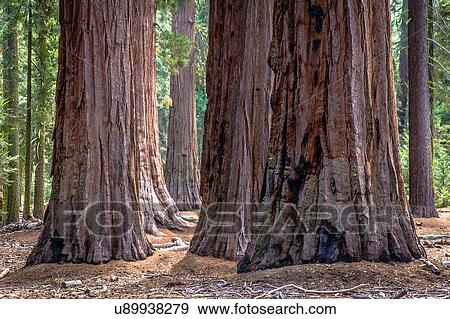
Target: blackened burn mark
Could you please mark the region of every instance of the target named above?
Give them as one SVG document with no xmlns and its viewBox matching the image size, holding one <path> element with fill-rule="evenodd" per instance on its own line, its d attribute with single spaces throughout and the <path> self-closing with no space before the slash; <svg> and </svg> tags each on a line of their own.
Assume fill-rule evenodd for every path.
<svg viewBox="0 0 450 319">
<path fill-rule="evenodd" d="M 316 25 L 315 26 L 316 32 L 321 32 L 323 28 L 324 16 L 324 12 L 321 6 L 319 5 L 311 5 L 310 8 L 309 12 L 311 16 L 315 18 Z"/>
<path fill-rule="evenodd" d="M 314 73 L 314 85 L 316 88 L 319 82 L 319 73 L 317 69 Z"/>
<path fill-rule="evenodd" d="M 318 51 L 320 49 L 321 45 L 321 41 L 320 39 L 317 39 L 313 40 L 313 51 Z"/>
<path fill-rule="evenodd" d="M 298 204 L 300 194 L 303 190 L 307 176 L 308 176 L 312 167 L 311 163 L 308 161 L 302 156 L 298 164 L 292 169 L 287 182 L 287 189 L 285 197 L 285 202 L 287 203 Z"/>
<path fill-rule="evenodd" d="M 52 251 L 53 257 L 53 261 L 57 263 L 63 261 L 63 257 L 64 239 L 60 238 L 51 238 L 50 241 L 50 247 Z"/>
<path fill-rule="evenodd" d="M 330 187 L 333 194 L 336 194 L 337 190 L 336 183 L 336 181 L 334 177 L 332 177 L 330 181 Z"/>
</svg>

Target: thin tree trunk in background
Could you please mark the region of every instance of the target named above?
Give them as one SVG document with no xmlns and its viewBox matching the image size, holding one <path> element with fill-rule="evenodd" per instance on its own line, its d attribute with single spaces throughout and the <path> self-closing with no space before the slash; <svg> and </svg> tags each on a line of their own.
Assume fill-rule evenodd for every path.
<svg viewBox="0 0 450 319">
<path fill-rule="evenodd" d="M 36 10 L 34 18 L 34 23 L 37 34 L 36 49 L 36 59 L 37 69 L 36 86 L 37 90 L 36 109 L 34 116 L 36 124 L 36 137 L 35 150 L 36 154 L 35 159 L 36 163 L 35 168 L 33 216 L 42 220 L 44 219 L 45 204 L 45 164 L 46 132 L 45 117 L 52 99 L 53 94 L 50 88 L 51 79 L 49 77 L 50 60 L 49 59 L 48 50 L 50 33 L 47 26 L 47 20 L 51 14 L 51 3 L 47 0 L 38 0 L 36 3 Z"/>
<path fill-rule="evenodd" d="M 27 104 L 26 106 L 27 110 L 26 114 L 25 151 L 26 155 L 25 162 L 25 192 L 23 214 L 26 220 L 32 218 L 31 209 L 31 195 L 32 173 L 33 168 L 32 145 L 32 108 L 31 104 L 32 92 L 32 6 L 31 1 L 29 1 L 28 8 L 28 21 L 27 26 L 28 30 L 27 49 Z"/>
<path fill-rule="evenodd" d="M 264 225 L 254 238 L 254 249 L 248 249 L 245 256 L 238 264 L 238 272 L 315 262 L 330 263 L 341 261 L 408 261 L 423 256 L 424 252 L 415 233 L 414 224 L 408 210 L 400 167 L 398 125 L 393 80 L 389 0 L 360 3 L 352 0 L 335 1 L 321 0 L 312 5 L 296 0 L 277 0 L 275 5 L 274 50 L 276 76 L 272 100 L 273 112 L 268 172 L 269 190 L 266 203 L 269 210 Z"/>
<path fill-rule="evenodd" d="M 5 18 L 5 28 L 3 32 L 3 99 L 7 113 L 5 128 L 8 135 L 8 143 L 10 144 L 9 153 L 9 157 L 17 157 L 11 163 L 10 169 L 13 171 L 9 173 L 8 179 L 10 184 L 6 186 L 6 197 L 7 201 L 6 206 L 7 212 L 6 223 L 11 223 L 19 220 L 20 212 L 21 197 L 19 163 L 19 112 L 18 89 L 18 59 L 17 36 L 17 10 L 14 3 L 6 2 L 3 6 L 3 14 Z"/>
<path fill-rule="evenodd" d="M 46 131 L 44 123 L 38 123 L 37 126 L 36 151 L 36 158 L 34 192 L 34 198 L 33 217 L 43 220 L 44 216 L 45 208 L 45 159 Z M 43 101 L 38 101 L 39 104 Z"/>
<path fill-rule="evenodd" d="M 109 5 L 99 1 L 81 0 L 60 0 L 60 18 L 61 30 L 58 73 L 52 174 L 53 178 L 52 191 L 45 218 L 44 228 L 36 246 L 27 261 L 27 265 L 50 262 L 83 262 L 96 264 L 118 259 L 129 260 L 142 260 L 153 253 L 144 232 L 140 203 L 142 187 L 140 176 L 144 170 L 154 168 L 141 165 L 151 165 L 157 154 L 148 152 L 141 147 L 149 144 L 156 134 L 155 109 L 153 105 L 155 46 L 154 48 L 155 4 L 154 0 L 126 0 L 108 1 Z M 152 129 L 144 137 L 142 131 Z M 143 154 L 149 162 L 143 163 Z M 142 127 L 144 121 L 148 126 Z"/>
<path fill-rule="evenodd" d="M 401 22 L 400 49 L 399 68 L 399 72 L 400 88 L 399 97 L 400 105 L 398 109 L 399 119 L 399 125 L 400 137 L 403 137 L 408 131 L 408 65 L 408 0 L 403 0 Z"/>
<path fill-rule="evenodd" d="M 409 0 L 409 103 L 409 125 L 410 135 L 409 139 L 410 143 L 409 148 L 409 188 L 410 192 L 409 201 L 413 215 L 419 217 L 437 217 L 439 216 L 435 207 L 432 173 L 431 126 L 431 113 L 429 89 L 429 68 L 428 64 L 429 60 L 428 52 L 427 31 L 427 0 Z"/>
<path fill-rule="evenodd" d="M 191 252 L 202 256 L 206 255 L 233 260 L 242 255 L 251 237 L 252 209 L 249 204 L 259 202 L 264 183 L 263 179 L 268 148 L 270 121 L 270 97 L 272 73 L 268 64 L 272 25 L 272 1 L 246 0 L 215 0 L 210 2 L 209 51 L 207 73 L 208 106 L 205 116 L 205 126 L 201 170 L 201 193 L 204 210 L 202 212 L 191 245 Z"/>
<path fill-rule="evenodd" d="M 199 192 L 200 184 L 196 116 L 195 85 L 195 0 L 182 0 L 178 5 L 173 17 L 172 26 L 172 31 L 187 36 L 192 46 L 188 66 L 180 69 L 178 73 L 171 76 L 170 86 L 173 104 L 170 109 L 167 156 L 165 173 L 165 177 L 168 189 L 177 206 L 180 210 L 189 211 L 198 209 L 201 204 Z"/>
<path fill-rule="evenodd" d="M 433 152 L 434 147 L 433 138 L 435 129 L 433 112 L 434 106 L 434 85 L 433 81 L 434 65 L 434 24 L 433 26 L 434 20 L 434 0 L 428 0 L 427 15 L 428 28 L 427 33 L 428 33 L 429 51 L 428 73 L 429 77 L 428 79 L 429 87 L 430 112 L 431 130 L 431 153 L 433 159 L 434 150 Z"/>
</svg>

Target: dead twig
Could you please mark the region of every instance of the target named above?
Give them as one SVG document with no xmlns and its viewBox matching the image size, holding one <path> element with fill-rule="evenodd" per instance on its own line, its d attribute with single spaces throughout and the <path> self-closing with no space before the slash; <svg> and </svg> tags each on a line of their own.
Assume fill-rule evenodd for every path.
<svg viewBox="0 0 450 319">
<path fill-rule="evenodd" d="M 422 262 L 428 267 L 432 270 L 432 272 L 439 275 L 441 272 L 441 270 L 430 261 L 427 259 L 421 259 Z"/>
<path fill-rule="evenodd" d="M 270 295 L 286 288 L 294 288 L 308 294 L 334 294 L 351 292 L 361 288 L 369 286 L 368 284 L 362 284 L 351 288 L 339 290 L 332 291 L 328 291 L 312 290 L 301 287 L 294 284 L 290 284 L 283 286 L 264 293 L 264 294 L 261 295 L 256 297 L 255 299 L 260 299 L 268 295 Z"/>
<path fill-rule="evenodd" d="M 1 279 L 7 276 L 10 271 L 10 270 L 11 269 L 7 268 L 1 272 L 0 275 L 0 279 Z"/>
</svg>

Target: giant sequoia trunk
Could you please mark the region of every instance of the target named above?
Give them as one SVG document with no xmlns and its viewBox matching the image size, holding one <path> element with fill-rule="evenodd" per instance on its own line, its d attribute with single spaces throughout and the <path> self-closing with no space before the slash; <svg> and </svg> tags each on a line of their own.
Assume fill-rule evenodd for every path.
<svg viewBox="0 0 450 319">
<path fill-rule="evenodd" d="M 409 127 L 410 131 L 409 142 L 409 191 L 410 189 L 409 200 L 413 215 L 419 217 L 437 217 L 439 216 L 435 207 L 432 173 L 431 128 L 431 111 L 429 90 L 428 83 L 429 78 L 427 32 L 427 0 L 409 0 L 409 108 Z"/>
<path fill-rule="evenodd" d="M 201 203 L 199 191 L 200 183 L 198 151 L 196 119 L 195 82 L 195 0 L 184 0 L 178 3 L 177 9 L 173 17 L 172 27 L 172 31 L 187 36 L 192 46 L 187 67 L 181 68 L 178 73 L 171 76 L 171 96 L 173 104 L 170 110 L 169 120 L 168 147 L 165 175 L 168 189 L 177 206 L 181 210 L 195 210 L 199 208 Z"/>
<path fill-rule="evenodd" d="M 312 262 L 330 263 L 340 261 L 406 261 L 423 256 L 423 250 L 419 243 L 407 206 L 400 169 L 398 131 L 391 58 L 389 1 L 320 0 L 311 5 L 303 1 L 289 0 L 277 0 L 275 6 L 273 52 L 276 75 L 273 97 L 273 112 L 268 173 L 269 189 L 265 202 L 268 210 L 265 223 L 254 237 L 254 249 L 249 249 L 237 267 L 240 272 Z"/>
<path fill-rule="evenodd" d="M 251 235 L 251 209 L 249 204 L 259 201 L 263 185 L 263 178 L 267 154 L 270 114 L 270 96 L 272 73 L 268 64 L 271 30 L 272 7 L 268 1 L 250 0 L 213 0 L 210 5 L 210 49 L 208 58 L 207 75 L 208 107 L 206 112 L 201 175 L 202 182 L 201 193 L 204 210 L 201 214 L 197 228 L 191 244 L 191 252 L 201 255 L 210 255 L 221 258 L 234 259 L 245 251 Z"/>
<path fill-rule="evenodd" d="M 146 6 L 146 19 L 150 24 L 144 26 L 143 30 L 139 30 L 139 26 L 134 26 L 135 33 L 142 32 L 147 36 L 144 40 L 144 51 L 153 54 L 142 54 L 137 50 L 132 53 L 131 60 L 136 66 L 132 66 L 132 71 L 138 78 L 142 78 L 145 85 L 133 83 L 132 90 L 138 102 L 136 106 L 136 131 L 138 140 L 140 165 L 139 170 L 139 192 L 142 212 L 144 217 L 144 228 L 147 233 L 154 234 L 158 233 L 158 225 L 179 231 L 184 227 L 191 227 L 192 225 L 181 218 L 175 203 L 168 191 L 164 179 L 163 167 L 160 152 L 160 144 L 158 130 L 158 121 L 156 103 L 156 90 L 155 49 L 155 35 L 154 28 L 156 13 L 155 0 L 147 0 L 141 5 L 135 1 L 134 7 Z M 130 40 L 135 39 L 132 34 Z"/>
<path fill-rule="evenodd" d="M 6 187 L 6 208 L 7 210 L 6 223 L 19 221 L 21 195 L 20 188 L 19 159 L 19 111 L 18 88 L 18 60 L 17 37 L 17 9 L 14 3 L 8 2 L 3 5 L 3 14 L 5 18 L 2 43 L 3 53 L 2 61 L 3 67 L 3 99 L 7 115 L 4 128 L 8 135 L 9 151 L 9 156 L 15 158 L 11 163 L 8 178 L 9 183 Z"/>
<path fill-rule="evenodd" d="M 45 225 L 38 242 L 28 260 L 28 265 L 47 262 L 75 262 L 98 263 L 107 262 L 114 259 L 137 260 L 146 258 L 152 251 L 144 232 L 140 202 L 143 190 L 149 194 L 154 190 L 151 177 L 158 173 L 153 167 L 158 165 L 159 156 L 155 138 L 154 75 L 154 44 L 155 4 L 153 0 L 122 0 L 106 2 L 82 0 L 78 1 L 62 0 L 60 4 L 60 15 L 61 31 L 57 88 L 57 103 L 52 174 L 53 178 L 52 192 L 45 218 Z M 142 179 L 143 172 L 150 172 L 147 180 Z"/>
</svg>

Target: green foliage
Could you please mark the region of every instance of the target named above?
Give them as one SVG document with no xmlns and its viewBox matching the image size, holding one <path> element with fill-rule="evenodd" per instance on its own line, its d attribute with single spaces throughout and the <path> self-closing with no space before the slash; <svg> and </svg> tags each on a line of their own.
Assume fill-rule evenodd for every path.
<svg viewBox="0 0 450 319">
<path fill-rule="evenodd" d="M 158 33 L 157 50 L 157 54 L 160 58 L 162 63 L 167 67 L 169 73 L 176 73 L 180 67 L 184 67 L 188 64 L 189 60 L 189 54 L 191 50 L 191 46 L 189 40 L 186 36 L 169 31 L 163 30 Z"/>
</svg>

